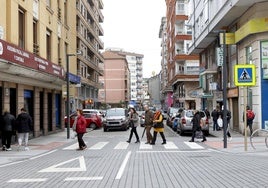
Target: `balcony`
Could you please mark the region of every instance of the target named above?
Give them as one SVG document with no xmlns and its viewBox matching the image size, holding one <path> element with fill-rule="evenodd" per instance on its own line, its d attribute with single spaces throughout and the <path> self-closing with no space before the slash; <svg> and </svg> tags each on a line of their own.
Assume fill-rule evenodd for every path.
<svg viewBox="0 0 268 188">
<path fill-rule="evenodd" d="M 176 54 L 175 59 L 176 60 L 199 60 L 199 55 L 193 55 L 179 54 L 180 53 Z"/>
</svg>

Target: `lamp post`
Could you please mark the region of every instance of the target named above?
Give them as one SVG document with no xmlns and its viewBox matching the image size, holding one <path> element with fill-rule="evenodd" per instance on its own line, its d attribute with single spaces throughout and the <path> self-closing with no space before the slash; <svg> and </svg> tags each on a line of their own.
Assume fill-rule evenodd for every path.
<svg viewBox="0 0 268 188">
<path fill-rule="evenodd" d="M 66 54 L 66 77 L 67 87 L 66 85 L 67 89 L 66 87 L 67 97 L 67 108 L 66 106 L 67 114 L 67 139 L 71 138 L 70 137 L 70 98 L 69 83 L 69 57 L 72 56 L 76 56 L 76 54 Z"/>
</svg>

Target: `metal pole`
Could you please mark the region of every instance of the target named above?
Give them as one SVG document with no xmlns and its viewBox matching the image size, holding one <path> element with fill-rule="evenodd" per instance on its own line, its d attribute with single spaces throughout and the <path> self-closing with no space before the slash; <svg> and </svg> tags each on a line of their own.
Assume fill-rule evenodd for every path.
<svg viewBox="0 0 268 188">
<path fill-rule="evenodd" d="M 69 86 L 69 56 L 67 53 L 66 58 L 67 58 L 66 61 L 66 76 L 67 88 L 66 92 L 67 90 L 67 108 L 66 106 L 67 110 L 67 139 L 71 138 L 70 137 L 70 101 Z"/>
<path fill-rule="evenodd" d="M 226 35 L 226 31 L 224 30 L 222 31 L 223 35 L 223 108 L 223 125 L 224 143 L 224 148 L 227 148 L 227 116 L 227 72 L 226 55 L 226 41 L 225 37 Z"/>
</svg>

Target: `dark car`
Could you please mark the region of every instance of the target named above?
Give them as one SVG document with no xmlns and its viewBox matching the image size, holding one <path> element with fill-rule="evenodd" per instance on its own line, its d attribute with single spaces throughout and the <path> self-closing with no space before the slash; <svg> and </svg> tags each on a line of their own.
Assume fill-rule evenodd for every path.
<svg viewBox="0 0 268 188">
<path fill-rule="evenodd" d="M 122 108 L 110 108 L 112 109 L 107 109 L 105 118 L 103 120 L 103 128 L 104 132 L 108 131 L 109 130 L 127 130 L 129 125 L 129 123 L 127 115 L 128 114 L 126 109 Z"/>
<path fill-rule="evenodd" d="M 102 121 L 100 117 L 96 114 L 92 113 L 83 113 L 83 115 L 85 118 L 87 122 L 87 128 L 91 128 L 94 129 L 102 127 Z M 70 115 L 70 127 L 72 128 L 74 122 L 76 117 L 77 117 L 77 113 L 76 112 Z M 67 117 L 65 117 L 65 126 L 67 126 Z"/>
</svg>

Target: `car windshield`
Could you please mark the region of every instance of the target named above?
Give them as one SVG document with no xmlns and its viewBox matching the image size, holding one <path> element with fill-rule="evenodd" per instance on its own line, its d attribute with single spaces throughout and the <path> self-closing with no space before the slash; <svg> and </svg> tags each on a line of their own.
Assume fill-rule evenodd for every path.
<svg viewBox="0 0 268 188">
<path fill-rule="evenodd" d="M 186 113 L 186 117 L 193 117 L 193 111 L 187 111 Z"/>
<path fill-rule="evenodd" d="M 108 111 L 107 109 L 106 116 L 125 116 L 125 110 L 123 109 L 109 109 Z"/>
</svg>

